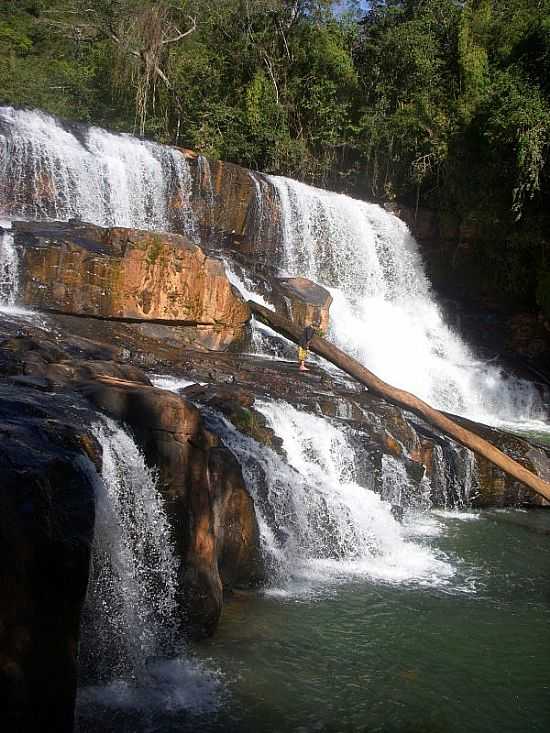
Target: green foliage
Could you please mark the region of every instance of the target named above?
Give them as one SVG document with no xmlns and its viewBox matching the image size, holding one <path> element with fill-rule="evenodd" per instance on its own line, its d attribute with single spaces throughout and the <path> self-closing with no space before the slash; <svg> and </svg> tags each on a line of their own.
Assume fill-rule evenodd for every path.
<svg viewBox="0 0 550 733">
<path fill-rule="evenodd" d="M 547 266 L 542 265 L 547 246 L 550 130 L 550 0 L 374 0 L 364 12 L 356 0 L 347 2 L 347 12 L 334 13 L 338 4 L 329 0 L 95 0 L 3 0 L 0 11 L 0 102 L 41 107 L 64 117 L 84 119 L 116 129 L 137 132 L 163 142 L 188 146 L 205 154 L 274 173 L 289 175 L 377 200 L 398 199 L 405 204 L 430 206 L 468 226 L 474 223 L 483 241 L 478 253 L 485 277 L 510 298 L 522 298 L 546 308 Z"/>
<path fill-rule="evenodd" d="M 519 219 L 522 215 L 526 198 L 534 197 L 541 187 L 541 179 L 550 143 L 550 105 L 538 88 L 530 84 L 519 68 L 511 67 L 504 71 L 497 73 L 486 102 L 486 123 L 485 134 L 493 148 L 513 161 L 510 168 L 515 176 L 515 184 L 512 192 L 513 200 L 512 209 Z"/>
<path fill-rule="evenodd" d="M 458 106 L 464 122 L 469 122 L 475 114 L 478 104 L 483 97 L 488 86 L 489 66 L 488 53 L 487 49 L 492 15 L 492 4 L 490 0 L 466 0 L 460 19 L 458 33 L 458 56 L 461 79 L 461 95 L 458 101 Z"/>
</svg>

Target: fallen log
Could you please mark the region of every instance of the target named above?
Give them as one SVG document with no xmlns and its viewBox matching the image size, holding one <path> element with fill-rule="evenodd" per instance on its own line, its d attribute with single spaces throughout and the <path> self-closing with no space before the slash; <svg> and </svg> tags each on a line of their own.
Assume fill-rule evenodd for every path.
<svg viewBox="0 0 550 733">
<path fill-rule="evenodd" d="M 383 397 L 390 402 L 419 416 L 439 429 L 448 436 L 485 458 L 509 475 L 534 491 L 550 502 L 550 483 L 545 481 L 511 458 L 483 438 L 460 425 L 409 392 L 392 386 L 382 380 L 357 361 L 323 338 L 315 336 L 310 343 L 310 350 L 326 359 L 378 395 Z M 286 319 L 253 301 L 247 301 L 252 313 L 261 321 L 290 340 L 298 342 L 303 330 Z"/>
</svg>

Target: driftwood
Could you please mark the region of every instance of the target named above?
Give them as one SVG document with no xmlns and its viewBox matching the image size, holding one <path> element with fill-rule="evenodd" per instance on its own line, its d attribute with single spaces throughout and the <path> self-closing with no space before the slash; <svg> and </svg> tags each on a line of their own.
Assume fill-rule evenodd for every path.
<svg viewBox="0 0 550 733">
<path fill-rule="evenodd" d="M 390 402 L 419 416 L 436 427 L 450 437 L 488 460 L 509 475 L 537 493 L 550 502 L 550 483 L 545 481 L 511 458 L 483 438 L 458 424 L 411 393 L 392 386 L 383 381 L 358 362 L 324 339 L 316 336 L 310 342 L 310 350 L 323 357 L 361 383 L 365 385 L 374 393 L 383 397 Z M 302 334 L 302 329 L 268 309 L 252 301 L 247 301 L 253 314 L 273 329 L 292 341 L 297 342 Z"/>
</svg>

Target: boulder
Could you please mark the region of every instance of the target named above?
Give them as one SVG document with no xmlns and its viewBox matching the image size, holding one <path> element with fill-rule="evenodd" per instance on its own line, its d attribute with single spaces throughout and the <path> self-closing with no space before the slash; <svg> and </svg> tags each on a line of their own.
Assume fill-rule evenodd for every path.
<svg viewBox="0 0 550 733">
<path fill-rule="evenodd" d="M 278 279 L 275 283 L 275 288 L 286 304 L 286 313 L 282 313 L 301 328 L 319 321 L 322 332 L 327 333 L 329 322 L 329 310 L 333 299 L 328 290 L 306 278 L 300 277 Z"/>
<path fill-rule="evenodd" d="M 113 319 L 141 323 L 155 323 L 193 328 L 196 342 L 211 348 L 223 349 L 242 338 L 249 315 L 248 307 L 226 277 L 223 264 L 220 260 L 206 256 L 200 248 L 181 235 L 120 228 L 107 229 L 87 224 L 44 223 L 40 224 L 18 222 L 15 226 L 15 243 L 21 252 L 21 299 L 24 304 L 44 310 L 103 319 Z"/>
</svg>

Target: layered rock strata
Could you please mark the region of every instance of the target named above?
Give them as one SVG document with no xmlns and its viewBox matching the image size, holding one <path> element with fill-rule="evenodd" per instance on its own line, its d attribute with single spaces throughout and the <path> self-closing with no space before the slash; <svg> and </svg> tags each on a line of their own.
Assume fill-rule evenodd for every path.
<svg viewBox="0 0 550 733">
<path fill-rule="evenodd" d="M 122 228 L 104 229 L 93 225 L 52 223 L 32 224 L 17 222 L 15 226 L 15 243 L 21 254 L 21 271 L 20 298 L 23 304 L 44 310 L 96 318 L 124 320 L 141 323 L 156 323 L 187 328 L 188 341 L 219 349 L 226 348 L 243 337 L 249 314 L 248 308 L 227 278 L 222 261 L 205 255 L 200 248 L 181 235 L 156 233 Z"/>
</svg>

